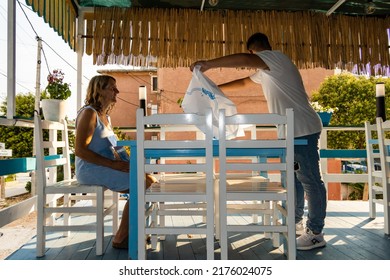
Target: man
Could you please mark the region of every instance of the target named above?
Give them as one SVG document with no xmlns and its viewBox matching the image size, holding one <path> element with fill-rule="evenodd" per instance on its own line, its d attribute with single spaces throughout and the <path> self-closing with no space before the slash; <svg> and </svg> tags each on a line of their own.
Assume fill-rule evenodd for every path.
<svg viewBox="0 0 390 280">
<path fill-rule="evenodd" d="M 299 72 L 297 68 L 288 57 L 279 51 L 273 51 L 269 43 L 267 36 L 261 33 L 255 33 L 248 39 L 247 44 L 248 53 L 239 53 L 205 61 L 197 61 L 190 66 L 191 71 L 198 64 L 202 72 L 212 68 L 238 68 L 243 67 L 259 69 L 256 73 L 249 77 L 236 80 L 220 85 L 220 88 L 224 91 L 254 82 L 262 85 L 263 90 L 270 113 L 285 114 L 285 108 L 294 108 L 295 128 L 294 134 L 295 138 L 307 139 L 308 145 L 295 145 L 295 172 L 297 195 L 296 223 L 301 222 L 303 214 L 303 206 L 304 202 L 302 185 L 308 202 L 308 217 L 304 233 L 297 238 L 297 250 L 308 250 L 326 246 L 322 231 L 326 214 L 326 190 L 320 174 L 318 144 L 322 126 L 321 120 L 311 106 Z"/>
</svg>

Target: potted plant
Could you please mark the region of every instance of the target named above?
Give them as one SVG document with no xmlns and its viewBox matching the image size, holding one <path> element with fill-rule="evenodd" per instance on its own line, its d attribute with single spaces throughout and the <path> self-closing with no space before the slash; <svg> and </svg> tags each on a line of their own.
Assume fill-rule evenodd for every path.
<svg viewBox="0 0 390 280">
<path fill-rule="evenodd" d="M 64 82 L 64 74 L 60 69 L 56 69 L 51 73 L 47 77 L 48 84 L 42 94 L 42 100 L 41 102 L 43 115 L 46 120 L 55 121 L 60 121 L 65 118 L 67 110 L 67 104 L 66 100 L 71 96 L 70 84 Z"/>
<path fill-rule="evenodd" d="M 314 110 L 317 112 L 321 119 L 323 126 L 328 126 L 329 124 L 333 113 L 339 109 L 337 108 L 332 108 L 329 106 L 323 106 L 317 102 L 312 102 L 310 103 Z"/>
</svg>

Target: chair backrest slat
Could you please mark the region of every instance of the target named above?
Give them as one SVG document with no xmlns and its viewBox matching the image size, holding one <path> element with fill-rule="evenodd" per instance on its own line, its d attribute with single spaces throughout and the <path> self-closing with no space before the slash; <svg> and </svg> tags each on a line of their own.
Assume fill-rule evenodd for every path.
<svg viewBox="0 0 390 280">
<path fill-rule="evenodd" d="M 67 124 L 66 120 L 62 120 L 62 122 L 53 122 L 41 119 L 39 115 L 34 115 L 34 123 L 35 127 L 34 132 L 35 149 L 36 157 L 36 177 L 38 189 L 42 187 L 46 187 L 47 184 L 46 177 L 47 179 L 46 168 L 53 168 L 51 174 L 50 172 L 51 177 L 56 177 L 49 180 L 55 183 L 57 175 L 57 166 L 63 166 L 63 179 L 67 180 L 71 179 L 71 174 L 70 151 L 69 145 Z M 44 134 L 44 131 L 48 131 L 48 133 Z M 43 138 L 45 134 L 47 138 L 49 139 Z"/>
<path fill-rule="evenodd" d="M 286 141 L 284 140 L 272 139 L 274 140 L 243 140 L 227 141 L 226 143 L 226 147 L 231 148 L 238 148 L 242 147 L 251 148 L 256 148 L 260 147 L 269 148 L 275 148 L 286 147 Z"/>
<path fill-rule="evenodd" d="M 66 147 L 66 142 L 64 141 L 54 141 L 52 142 L 44 142 L 43 144 L 43 148 L 48 149 L 48 148 L 52 148 L 54 149 Z"/>
<path fill-rule="evenodd" d="M 137 118 L 137 152 L 138 180 L 143 182 L 143 177 L 145 173 L 158 172 L 186 172 L 203 172 L 212 179 L 213 171 L 213 153 L 212 118 L 210 110 L 205 116 L 195 114 L 163 114 L 144 116 L 143 109 L 138 109 L 136 114 Z M 159 160 L 158 165 L 153 162 L 148 162 L 149 158 L 145 151 L 148 150 L 173 150 L 188 149 L 199 150 L 202 155 L 197 158 L 197 162 L 184 162 L 189 158 L 185 157 L 181 159 L 167 160 Z M 177 139 L 173 140 L 168 140 L 163 137 L 153 140 L 145 139 L 148 132 L 146 128 L 151 125 L 162 126 L 170 126 L 185 125 L 190 128 L 191 133 L 187 133 L 187 130 L 177 132 Z M 200 128 L 204 131 L 204 136 L 202 140 L 194 139 L 194 132 Z M 148 155 L 154 157 L 153 152 Z M 185 132 L 183 136 L 180 132 Z M 191 160 L 196 157 L 191 156 Z"/>
<path fill-rule="evenodd" d="M 175 141 L 171 140 L 167 141 L 163 141 L 145 140 L 144 145 L 145 148 L 171 149 L 174 148 L 185 148 L 189 147 L 194 148 L 204 148 L 205 146 L 205 142 L 203 141 L 196 141 L 198 140 L 193 141 L 189 140 L 185 141 Z"/>
<path fill-rule="evenodd" d="M 272 114 L 239 114 L 232 116 L 225 116 L 223 110 L 220 111 L 219 122 L 220 126 L 219 131 L 220 138 L 219 142 L 220 150 L 221 169 L 220 174 L 235 170 L 250 170 L 258 172 L 275 170 L 281 172 L 288 170 L 287 164 L 293 164 L 294 158 L 294 154 L 293 150 L 294 144 L 294 133 L 293 113 L 292 109 L 286 109 L 286 115 Z M 233 124 L 237 125 L 244 124 L 251 124 L 260 127 L 278 126 L 280 131 L 282 131 L 282 137 L 275 137 L 268 139 L 243 139 L 239 138 L 233 139 L 226 139 L 226 126 Z M 280 157 L 281 161 L 273 160 L 269 160 L 264 163 L 252 163 L 248 162 L 234 163 L 229 163 L 228 161 L 230 157 L 227 151 L 228 149 L 232 155 L 231 149 L 239 149 L 242 148 L 265 149 L 270 157 L 274 151 L 275 157 Z"/>
</svg>

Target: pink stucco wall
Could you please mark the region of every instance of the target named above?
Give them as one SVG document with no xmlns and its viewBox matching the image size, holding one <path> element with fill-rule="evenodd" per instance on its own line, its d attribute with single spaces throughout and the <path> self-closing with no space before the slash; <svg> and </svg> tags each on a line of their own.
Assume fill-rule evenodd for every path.
<svg viewBox="0 0 390 280">
<path fill-rule="evenodd" d="M 145 71 L 124 72 L 123 70 L 114 71 L 112 70 L 108 73 L 116 78 L 118 88 L 120 92 L 118 101 L 111 115 L 113 125 L 123 127 L 135 127 L 135 112 L 139 104 L 138 89 L 140 85 L 145 85 L 147 89 L 147 102 L 151 104 L 158 104 L 159 108 L 159 113 L 173 113 L 182 112 L 182 110 L 177 102 L 179 98 L 183 97 L 190 81 L 192 73 L 188 68 L 167 69 L 158 69 L 157 72 Z M 227 95 L 236 105 L 239 112 L 246 113 L 267 112 L 266 100 L 262 94 L 262 90 L 260 85 L 253 84 L 252 86 L 232 92 Z M 305 87 L 309 97 L 316 90 L 317 90 L 326 77 L 332 75 L 334 71 L 319 68 L 307 70 L 300 70 Z M 253 71 L 238 69 L 214 69 L 206 72 L 206 75 L 210 78 L 217 84 L 223 83 L 250 75 Z M 333 183 L 329 186 L 328 195 L 329 199 L 337 200 L 341 199 L 341 191 L 340 184 Z M 151 92 L 151 75 L 158 75 L 158 93 Z M 338 164 L 329 163 L 329 168 L 339 168 Z M 135 133 L 129 133 L 130 137 L 135 138 Z"/>
<path fill-rule="evenodd" d="M 168 68 L 162 68 L 156 72 L 146 71 L 122 72 L 124 71 L 110 71 L 110 74 L 114 76 L 117 80 L 117 85 L 120 92 L 119 99 L 112 114 L 113 125 L 118 126 L 135 127 L 135 109 L 139 106 L 138 93 L 138 87 L 141 85 L 146 85 L 148 94 L 148 103 L 153 104 L 157 104 L 159 108 L 159 113 L 173 113 L 182 111 L 177 101 L 184 96 L 189 83 L 191 79 L 192 72 L 187 68 L 178 68 L 174 69 Z M 244 113 L 267 112 L 266 102 L 260 85 L 253 84 L 253 85 L 244 89 L 239 89 L 235 92 L 231 92 L 226 95 L 236 104 L 238 111 Z M 315 90 L 319 88 L 321 82 L 328 76 L 333 74 L 333 70 L 327 70 L 318 68 L 309 70 L 301 70 L 301 72 L 305 87 L 309 95 Z M 206 75 L 210 78 L 217 84 L 223 83 L 250 75 L 253 71 L 238 69 L 213 69 L 206 72 Z M 151 93 L 151 75 L 158 75 L 158 93 Z"/>
</svg>

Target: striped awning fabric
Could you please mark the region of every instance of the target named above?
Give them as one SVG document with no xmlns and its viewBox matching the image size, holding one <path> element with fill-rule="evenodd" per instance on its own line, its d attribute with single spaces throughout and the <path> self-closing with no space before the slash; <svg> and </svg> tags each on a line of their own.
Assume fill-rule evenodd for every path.
<svg viewBox="0 0 390 280">
<path fill-rule="evenodd" d="M 76 50 L 77 22 L 77 7 L 74 6 L 71 0 L 26 0 L 26 3 L 31 6 L 34 11 L 41 17 L 43 17 L 44 21 L 50 25 L 63 39 L 67 43 L 68 43 L 71 49 Z"/>
</svg>

